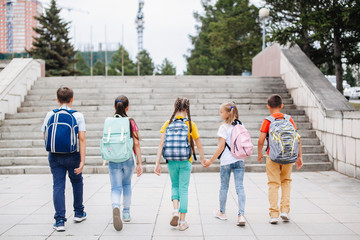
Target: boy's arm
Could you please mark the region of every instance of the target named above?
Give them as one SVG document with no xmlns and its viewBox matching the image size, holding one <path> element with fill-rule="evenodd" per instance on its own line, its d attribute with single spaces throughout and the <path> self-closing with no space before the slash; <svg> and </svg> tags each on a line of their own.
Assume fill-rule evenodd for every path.
<svg viewBox="0 0 360 240">
<path fill-rule="evenodd" d="M 204 151 L 200 138 L 196 138 L 198 139 L 194 140 L 197 148 L 199 152 L 201 162 L 202 164 L 205 160 L 204 153 Z"/>
<path fill-rule="evenodd" d="M 296 162 L 295 161 L 296 168 L 297 170 L 301 169 L 303 165 L 302 152 L 302 145 L 300 137 L 299 138 L 299 149 L 298 158 Z"/>
<path fill-rule="evenodd" d="M 84 167 L 85 162 L 86 148 L 86 140 L 85 131 L 79 131 L 78 135 L 79 139 L 79 143 L 80 157 L 81 161 L 78 168 L 77 168 L 73 171 L 77 174 L 80 174 L 82 171 Z"/>
<path fill-rule="evenodd" d="M 160 175 L 161 171 L 161 166 L 160 164 L 161 156 L 163 149 L 164 142 L 165 138 L 165 133 L 162 133 L 160 141 L 157 152 L 156 161 L 155 169 L 154 172 L 158 175 Z"/>
<path fill-rule="evenodd" d="M 263 158 L 263 153 L 262 153 L 264 145 L 265 140 L 267 135 L 267 133 L 261 132 L 259 137 L 258 144 L 258 156 L 257 158 L 258 162 L 262 162 Z"/>
<path fill-rule="evenodd" d="M 206 161 L 205 166 L 206 167 L 210 166 L 220 155 L 224 150 L 226 141 L 224 138 L 220 137 L 218 139 L 218 147 L 210 160 Z"/>
</svg>

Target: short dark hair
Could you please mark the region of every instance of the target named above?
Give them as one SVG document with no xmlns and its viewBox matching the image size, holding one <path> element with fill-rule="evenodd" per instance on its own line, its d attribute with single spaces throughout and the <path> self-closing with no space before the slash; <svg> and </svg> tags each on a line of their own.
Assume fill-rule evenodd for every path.
<svg viewBox="0 0 360 240">
<path fill-rule="evenodd" d="M 273 95 L 268 98 L 268 105 L 272 108 L 280 108 L 282 105 L 282 99 L 280 95 L 276 94 Z"/>
<path fill-rule="evenodd" d="M 60 87 L 57 91 L 57 97 L 60 103 L 69 103 L 73 97 L 74 93 L 72 89 L 67 87 Z"/>
</svg>

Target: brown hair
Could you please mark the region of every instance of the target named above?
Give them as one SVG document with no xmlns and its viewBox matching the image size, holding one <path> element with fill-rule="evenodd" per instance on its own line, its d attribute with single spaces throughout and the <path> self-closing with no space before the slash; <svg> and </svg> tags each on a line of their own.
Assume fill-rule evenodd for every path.
<svg viewBox="0 0 360 240">
<path fill-rule="evenodd" d="M 230 101 L 232 102 L 223 103 L 220 107 L 221 108 L 225 110 L 225 111 L 230 113 L 229 117 L 225 120 L 225 123 L 230 124 L 234 121 L 234 120 L 239 118 L 238 111 L 237 107 L 236 106 L 234 101 Z"/>
<path fill-rule="evenodd" d="M 70 103 L 70 102 L 73 97 L 74 93 L 72 89 L 67 87 L 60 87 L 57 91 L 57 97 L 60 103 Z"/>
<path fill-rule="evenodd" d="M 188 120 L 189 120 L 189 124 L 190 134 L 192 131 L 192 125 L 190 111 L 190 100 L 184 97 L 179 97 L 175 100 L 174 107 L 174 111 L 171 117 L 170 116 L 169 124 L 171 123 L 177 112 L 182 111 L 186 111 Z M 195 155 L 194 144 L 193 139 L 191 133 L 190 136 L 190 144 L 193 152 Z"/>
<path fill-rule="evenodd" d="M 128 117 L 128 115 L 126 113 L 126 109 L 129 105 L 129 101 L 127 97 L 123 95 L 119 95 L 115 100 L 114 105 L 116 110 L 115 113 L 123 117 Z M 130 135 L 131 137 L 136 139 L 139 140 L 139 138 L 138 133 L 133 131 L 131 122 L 130 124 Z M 129 119 L 135 122 L 135 120 L 131 118 Z"/>
<path fill-rule="evenodd" d="M 268 105 L 272 108 L 280 108 L 282 105 L 282 99 L 280 95 L 276 94 L 269 96 L 267 103 L 268 101 Z"/>
</svg>

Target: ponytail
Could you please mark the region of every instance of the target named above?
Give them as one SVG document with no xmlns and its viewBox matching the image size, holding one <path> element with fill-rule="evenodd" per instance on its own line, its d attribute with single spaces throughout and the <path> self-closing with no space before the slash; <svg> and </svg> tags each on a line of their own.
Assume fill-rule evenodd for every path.
<svg viewBox="0 0 360 240">
<path fill-rule="evenodd" d="M 222 104 L 220 108 L 221 108 L 227 112 L 229 112 L 230 113 L 228 118 L 224 121 L 226 122 L 224 123 L 231 124 L 234 120 L 239 118 L 238 110 L 236 106 L 234 101 L 230 101 L 232 102 L 224 103 Z"/>
<path fill-rule="evenodd" d="M 121 116 L 122 117 L 128 117 L 127 112 L 126 114 L 126 109 L 129 105 L 129 101 L 127 97 L 123 95 L 121 95 L 116 98 L 114 103 L 115 109 L 115 115 L 117 114 Z M 139 140 L 139 138 L 138 134 L 133 132 L 132 125 L 130 121 L 130 134 L 131 138 L 135 138 L 135 139 Z M 131 120 L 135 122 L 135 120 L 131 118 L 128 120 L 132 121 Z"/>
</svg>

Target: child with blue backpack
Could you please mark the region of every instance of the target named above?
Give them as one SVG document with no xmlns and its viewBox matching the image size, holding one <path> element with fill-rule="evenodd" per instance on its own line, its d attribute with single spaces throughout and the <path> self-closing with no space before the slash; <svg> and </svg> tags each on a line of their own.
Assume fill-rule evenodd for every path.
<svg viewBox="0 0 360 240">
<path fill-rule="evenodd" d="M 200 154 L 200 158 L 202 163 L 205 161 L 203 148 L 200 140 L 197 125 L 191 120 L 190 109 L 190 101 L 186 98 L 177 98 L 174 105 L 174 111 L 169 120 L 165 122 L 160 131 L 161 133 L 161 138 L 156 157 L 156 164 L 154 172 L 159 176 L 161 173 L 161 164 L 160 166 L 161 155 L 166 159 L 169 173 L 172 185 L 172 194 L 171 198 L 174 208 L 170 222 L 171 226 L 175 227 L 179 226 L 179 230 L 182 231 L 186 230 L 189 226 L 185 219 L 188 206 L 188 190 L 192 165 L 192 153 L 196 159 L 193 140 L 195 141 L 198 150 Z"/>
<path fill-rule="evenodd" d="M 221 220 L 227 220 L 227 217 L 225 213 L 227 197 L 231 172 L 233 170 L 236 192 L 238 196 L 238 217 L 237 226 L 245 226 L 246 220 L 244 216 L 245 210 L 245 202 L 246 198 L 243 183 L 245 168 L 244 158 L 248 157 L 251 155 L 253 147 L 251 141 L 250 134 L 238 119 L 239 117 L 237 108 L 234 102 L 221 104 L 219 114 L 224 121 L 220 126 L 217 134 L 218 136 L 218 147 L 211 159 L 206 161 L 204 165 L 205 167 L 209 167 L 216 159 L 220 158 L 220 179 L 221 183 L 219 195 L 220 209 L 213 213 L 215 217 Z"/>
<path fill-rule="evenodd" d="M 54 110 L 47 113 L 41 128 L 45 142 L 46 149 L 49 153 L 48 158 L 53 178 L 53 200 L 55 211 L 55 223 L 52 227 L 57 231 L 65 231 L 65 223 L 67 220 L 65 216 L 65 184 L 67 171 L 73 188 L 73 193 L 74 201 L 73 205 L 75 214 L 73 220 L 78 223 L 86 220 L 86 214 L 84 210 L 83 199 L 83 181 L 82 172 L 85 164 L 86 142 L 85 131 L 86 133 L 85 122 L 83 114 L 71 109 L 73 101 L 74 91 L 67 87 L 62 87 L 57 90 L 57 98 L 60 108 Z"/>
<path fill-rule="evenodd" d="M 131 185 L 131 181 L 134 169 L 135 161 L 137 160 L 136 172 L 138 177 L 142 174 L 142 159 L 139 139 L 138 128 L 134 119 L 128 117 L 127 113 L 129 109 L 129 101 L 127 97 L 122 95 L 115 99 L 114 105 L 115 111 L 115 115 L 106 119 L 104 126 L 103 138 L 100 145 L 102 158 L 109 161 L 109 171 L 111 186 L 111 198 L 113 213 L 113 225 L 116 231 L 122 230 L 123 226 L 122 220 L 125 222 L 130 222 L 131 220 L 130 214 L 131 196 L 132 192 Z M 121 195 L 123 192 L 123 211 L 122 218 L 120 216 L 120 207 Z"/>
<path fill-rule="evenodd" d="M 284 222 L 291 220 L 289 215 L 290 209 L 291 173 L 294 162 L 298 170 L 303 166 L 302 151 L 300 136 L 297 132 L 296 126 L 293 120 L 289 115 L 281 113 L 282 108 L 284 107 L 281 96 L 276 94 L 269 97 L 268 100 L 267 107 L 271 115 L 264 119 L 260 130 L 260 134 L 258 142 L 258 161 L 262 163 L 263 157 L 263 153 L 262 153 L 265 140 L 268 139 L 268 144 L 266 162 L 266 171 L 268 179 L 268 196 L 270 205 L 269 212 L 270 218 L 269 222 L 272 224 L 277 224 L 279 215 Z M 278 206 L 278 191 L 281 186 L 281 195 L 280 210 Z"/>
</svg>

